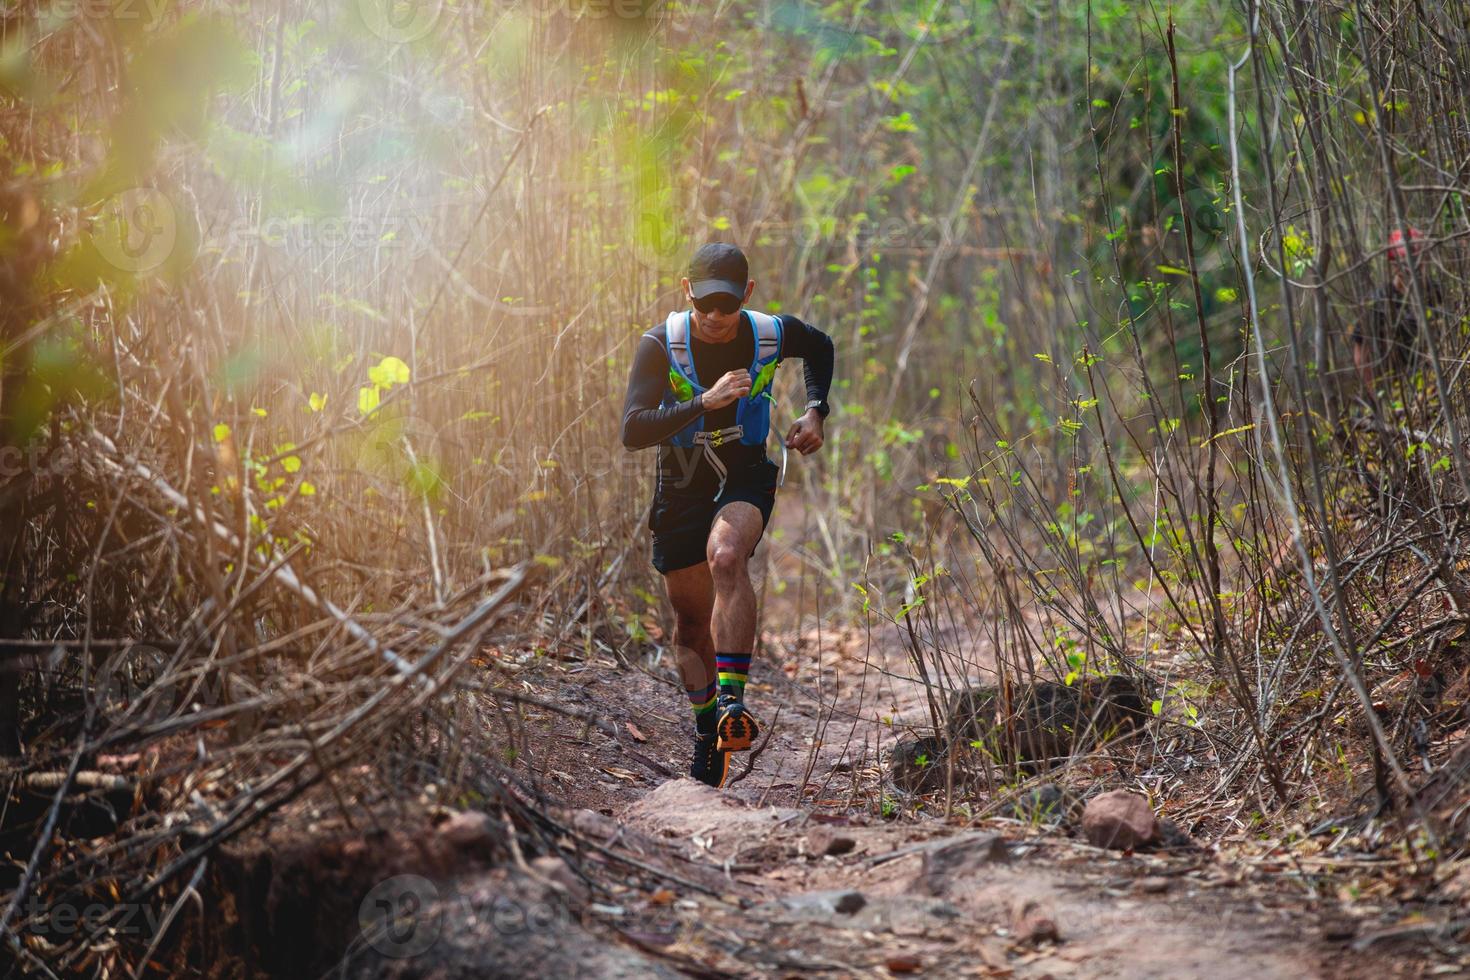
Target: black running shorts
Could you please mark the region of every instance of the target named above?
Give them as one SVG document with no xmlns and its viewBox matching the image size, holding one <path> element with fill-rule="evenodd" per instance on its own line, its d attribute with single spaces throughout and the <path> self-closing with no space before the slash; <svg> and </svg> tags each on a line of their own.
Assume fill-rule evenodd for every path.
<svg viewBox="0 0 1470 980">
<path fill-rule="evenodd" d="M 779 469 L 773 462 L 763 459 L 757 464 L 732 473 L 717 499 L 710 490 L 679 489 L 660 487 L 652 503 L 648 525 L 652 535 L 652 562 L 658 573 L 665 574 L 706 562 L 708 537 L 716 516 L 721 508 L 736 501 L 750 503 L 762 513 L 763 525 L 768 525 L 774 504 Z"/>
</svg>

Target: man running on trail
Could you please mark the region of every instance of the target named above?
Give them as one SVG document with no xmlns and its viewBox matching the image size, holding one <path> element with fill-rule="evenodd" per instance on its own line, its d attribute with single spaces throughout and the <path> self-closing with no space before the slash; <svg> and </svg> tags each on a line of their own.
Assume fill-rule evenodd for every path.
<svg viewBox="0 0 1470 980">
<path fill-rule="evenodd" d="M 1432 317 L 1442 298 L 1436 282 L 1429 277 L 1427 267 L 1422 258 L 1426 243 L 1423 233 L 1410 226 L 1406 240 L 1402 230 L 1394 229 L 1389 236 L 1387 249 L 1389 278 L 1370 295 L 1366 314 L 1354 325 L 1349 334 L 1354 365 L 1367 392 L 1373 394 L 1380 370 L 1392 374 L 1410 369 L 1414 364 L 1420 338 L 1420 325 L 1414 311 L 1409 266 L 1413 261 L 1419 280 L 1422 300 Z"/>
<path fill-rule="evenodd" d="M 654 567 L 662 574 L 675 615 L 674 644 L 679 669 L 694 712 L 696 731 L 690 776 L 717 788 L 725 783 L 731 752 L 750 749 L 760 725 L 742 702 L 756 631 L 756 602 L 747 564 L 771 516 L 780 469 L 765 455 L 773 402 L 771 387 L 777 363 L 792 356 L 804 359 L 806 410 L 785 434 L 785 448 L 807 455 L 822 447 L 834 361 L 833 343 L 826 334 L 790 315 L 774 316 L 741 308 L 755 289 L 744 254 L 732 244 L 706 244 L 694 254 L 681 288 L 692 309 L 675 312 L 639 339 L 624 408 L 622 441 L 631 451 L 659 444 L 657 479 L 649 520 Z"/>
</svg>

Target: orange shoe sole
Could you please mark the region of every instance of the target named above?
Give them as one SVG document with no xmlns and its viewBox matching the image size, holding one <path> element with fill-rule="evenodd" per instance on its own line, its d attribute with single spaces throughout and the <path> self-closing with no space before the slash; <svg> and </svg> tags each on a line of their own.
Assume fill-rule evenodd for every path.
<svg viewBox="0 0 1470 980">
<path fill-rule="evenodd" d="M 731 752 L 748 750 L 759 735 L 759 725 L 747 709 L 736 712 L 731 712 L 720 719 L 717 728 L 719 740 L 718 744 L 719 750 Z"/>
</svg>

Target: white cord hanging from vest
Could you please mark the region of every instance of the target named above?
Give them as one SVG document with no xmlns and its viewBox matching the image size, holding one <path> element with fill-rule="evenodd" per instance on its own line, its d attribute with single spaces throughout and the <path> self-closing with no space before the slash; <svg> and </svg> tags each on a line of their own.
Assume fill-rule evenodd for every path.
<svg viewBox="0 0 1470 980">
<path fill-rule="evenodd" d="M 702 430 L 694 434 L 695 443 L 702 446 L 704 456 L 719 477 L 719 484 L 714 499 L 718 500 L 722 494 L 728 477 L 728 469 L 715 451 L 727 442 L 740 440 L 743 435 L 743 427 L 736 425 L 727 428 L 711 431 Z"/>
</svg>

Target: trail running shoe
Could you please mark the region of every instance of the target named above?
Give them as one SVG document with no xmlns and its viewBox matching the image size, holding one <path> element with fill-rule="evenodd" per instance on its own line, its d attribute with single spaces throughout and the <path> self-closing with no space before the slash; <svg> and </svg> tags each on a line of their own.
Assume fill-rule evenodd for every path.
<svg viewBox="0 0 1470 980">
<path fill-rule="evenodd" d="M 716 728 L 719 738 L 719 748 L 725 752 L 743 751 L 748 750 L 759 735 L 760 727 L 755 717 L 738 698 L 731 695 L 721 695 L 718 703 Z"/>
<path fill-rule="evenodd" d="M 695 736 L 693 755 L 690 770 L 691 777 L 712 787 L 719 788 L 723 786 L 728 775 L 729 765 L 729 752 L 720 749 L 718 735 L 713 732 Z"/>
</svg>

